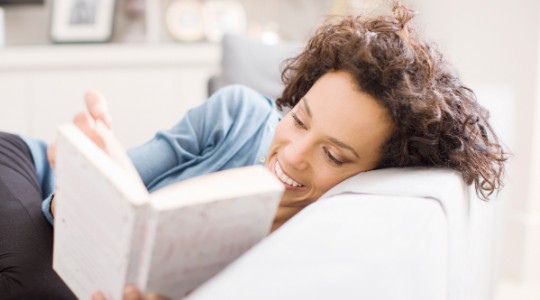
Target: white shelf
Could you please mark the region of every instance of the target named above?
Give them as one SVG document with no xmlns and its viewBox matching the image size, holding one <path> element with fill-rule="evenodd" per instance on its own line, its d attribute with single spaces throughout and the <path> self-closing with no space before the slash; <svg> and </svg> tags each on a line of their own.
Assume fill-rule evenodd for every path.
<svg viewBox="0 0 540 300">
<path fill-rule="evenodd" d="M 219 45 L 214 43 L 170 44 L 76 44 L 54 45 L 24 46 L 11 46 L 0 48 L 0 72 L 35 69 L 46 69 L 87 68 L 149 66 L 157 67 L 161 66 L 172 67 L 178 66 L 183 67 L 192 65 L 203 66 L 216 66 L 219 62 L 221 53 Z"/>
</svg>

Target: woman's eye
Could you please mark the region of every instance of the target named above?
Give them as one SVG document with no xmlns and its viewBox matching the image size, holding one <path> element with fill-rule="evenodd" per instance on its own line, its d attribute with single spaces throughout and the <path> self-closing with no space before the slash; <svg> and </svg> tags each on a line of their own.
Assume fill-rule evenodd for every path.
<svg viewBox="0 0 540 300">
<path fill-rule="evenodd" d="M 291 114 L 294 122 L 295 127 L 303 129 L 307 128 L 305 126 L 305 125 L 298 117 L 295 113 L 293 113 Z"/>
<path fill-rule="evenodd" d="M 343 165 L 343 162 L 334 157 L 330 151 L 326 148 L 323 148 L 326 156 L 331 163 L 336 165 L 339 166 Z"/>
</svg>

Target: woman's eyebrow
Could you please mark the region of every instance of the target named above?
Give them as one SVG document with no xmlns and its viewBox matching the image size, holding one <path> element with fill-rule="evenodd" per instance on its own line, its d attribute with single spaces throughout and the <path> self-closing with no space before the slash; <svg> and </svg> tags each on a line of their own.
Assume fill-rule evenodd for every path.
<svg viewBox="0 0 540 300">
<path fill-rule="evenodd" d="M 356 156 L 354 157 L 360 158 L 359 154 L 354 150 L 354 148 L 343 142 L 333 137 L 329 137 L 329 140 L 334 144 L 339 147 L 343 149 L 349 150 L 351 152 Z M 306 112 L 311 119 L 312 117 L 312 113 L 309 107 L 308 102 L 308 98 L 304 97 L 300 100 L 304 100 L 302 102 L 306 111 Z"/>
</svg>

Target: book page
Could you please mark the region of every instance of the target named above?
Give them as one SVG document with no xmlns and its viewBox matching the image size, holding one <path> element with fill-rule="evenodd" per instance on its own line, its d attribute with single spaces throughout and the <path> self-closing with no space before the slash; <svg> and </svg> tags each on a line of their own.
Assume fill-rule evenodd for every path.
<svg viewBox="0 0 540 300">
<path fill-rule="evenodd" d="M 157 226 L 152 255 L 148 273 L 148 284 L 147 291 L 164 295 L 178 300 L 217 273 L 263 238 L 269 233 L 284 187 L 276 180 L 272 174 L 261 166 L 256 166 L 220 172 L 185 181 L 170 189 L 152 194 L 152 205 L 157 211 Z M 171 202 L 184 203 L 184 205 L 168 205 L 162 202 Z M 220 191 L 222 193 L 211 193 L 209 189 Z M 186 198 L 196 198 L 200 201 L 192 201 Z M 210 198 L 203 201 L 205 195 Z"/>
<path fill-rule="evenodd" d="M 131 253 L 133 228 L 136 212 L 148 197 L 146 190 L 130 175 L 72 125 L 60 128 L 57 153 L 57 175 L 56 211 L 54 231 L 54 246 L 53 267 L 79 299 L 90 299 L 92 293 L 98 290 L 102 290 L 108 299 L 121 299 Z"/>
</svg>

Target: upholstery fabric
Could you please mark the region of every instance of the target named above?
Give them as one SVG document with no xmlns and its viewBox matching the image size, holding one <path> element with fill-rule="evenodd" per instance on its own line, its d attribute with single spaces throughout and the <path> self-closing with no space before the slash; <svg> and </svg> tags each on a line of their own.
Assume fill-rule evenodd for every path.
<svg viewBox="0 0 540 300">
<path fill-rule="evenodd" d="M 188 300 L 214 299 L 224 295 L 233 299 L 421 299 L 483 300 L 492 299 L 492 257 L 489 252 L 493 245 L 493 210 L 496 203 L 487 203 L 478 199 L 457 173 L 443 169 L 385 169 L 362 173 L 347 180 L 332 189 L 318 201 L 306 208 L 279 229 L 193 293 Z"/>
</svg>

